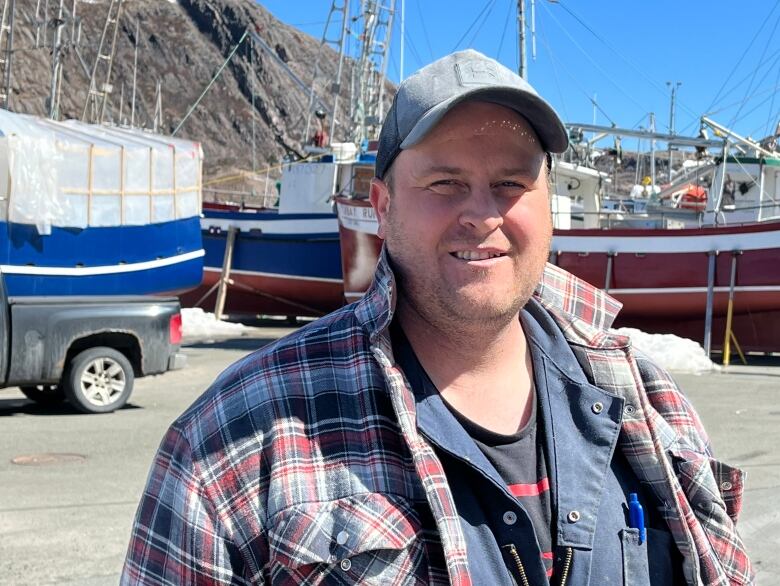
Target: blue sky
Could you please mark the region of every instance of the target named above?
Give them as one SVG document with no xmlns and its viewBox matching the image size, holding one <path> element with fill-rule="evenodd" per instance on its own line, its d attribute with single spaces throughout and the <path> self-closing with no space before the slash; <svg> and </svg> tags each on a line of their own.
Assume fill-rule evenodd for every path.
<svg viewBox="0 0 780 586">
<path fill-rule="evenodd" d="M 557 0 L 536 0 L 536 60 L 529 59 L 529 80 L 567 122 L 593 122 L 594 115 L 593 96 L 598 106 L 595 113 L 597 123 L 632 128 L 648 125 L 648 112 L 656 112 L 656 128 L 665 133 L 669 128 L 670 91 L 665 82 L 680 82 L 675 126 L 678 134 L 696 135 L 700 115 L 707 113 L 715 120 L 746 136 L 761 137 L 772 132 L 780 119 L 780 0 L 744 0 L 740 2 L 721 0 Z M 495 58 L 514 70 L 517 66 L 516 0 L 405 0 L 405 75 L 454 50 L 471 47 Z M 320 39 L 331 0 L 260 0 L 277 18 Z M 396 83 L 400 75 L 400 0 L 396 0 L 396 16 L 388 75 Z"/>
</svg>

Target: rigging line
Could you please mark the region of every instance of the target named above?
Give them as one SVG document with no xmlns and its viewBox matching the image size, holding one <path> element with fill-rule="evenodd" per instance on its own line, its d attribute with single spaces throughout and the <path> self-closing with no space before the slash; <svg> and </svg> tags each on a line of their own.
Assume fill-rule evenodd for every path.
<svg viewBox="0 0 780 586">
<path fill-rule="evenodd" d="M 451 51 L 452 52 L 456 51 L 460 45 L 485 12 L 496 0 L 487 0 L 484 6 L 480 12 L 468 28 L 457 42 Z"/>
<path fill-rule="evenodd" d="M 511 18 L 512 11 L 515 6 L 515 0 L 508 0 L 508 7 L 509 9 L 506 16 L 498 48 L 496 55 L 496 59 L 500 61 L 500 56 L 504 41 L 509 22 Z"/>
<path fill-rule="evenodd" d="M 496 0 L 491 1 L 490 9 L 486 13 L 481 22 L 474 32 L 469 42 L 469 45 L 473 45 L 475 40 L 485 23 L 488 19 L 492 13 L 492 11 L 496 4 Z"/>
<path fill-rule="evenodd" d="M 773 117 L 774 103 L 774 99 L 776 94 L 773 92 L 772 96 L 772 100 L 769 108 L 767 114 L 767 120 L 764 134 L 768 136 L 772 129 L 772 123 L 776 117 Z M 775 83 L 775 88 L 777 88 L 780 83 L 780 67 L 777 67 L 777 73 Z M 778 115 L 780 115 L 780 111 L 779 109 Z"/>
<path fill-rule="evenodd" d="M 747 117 L 768 102 L 774 95 L 773 92 L 771 95 L 763 100 L 750 110 L 743 115 L 742 119 Z M 754 130 L 750 134 L 752 135 L 758 132 L 764 124 L 761 124 Z"/>
<path fill-rule="evenodd" d="M 434 62 L 434 56 L 432 48 L 430 42 L 430 37 L 425 23 L 425 19 L 422 14 L 420 6 L 422 0 L 416 0 L 415 4 L 418 12 L 418 14 L 425 38 L 428 50 L 429 50 L 430 62 Z"/>
<path fill-rule="evenodd" d="M 713 99 L 711 104 L 705 110 L 711 110 L 713 106 L 715 106 L 719 98 L 721 93 L 728 83 L 734 73 L 742 62 L 745 57 L 749 52 L 752 46 L 771 17 L 780 4 L 780 0 L 777 0 L 771 11 L 763 21 L 759 29 L 755 34 L 735 65 L 729 73 L 727 77 Z"/>
<path fill-rule="evenodd" d="M 570 119 L 567 110 L 563 92 L 562 92 L 557 69 L 554 65 L 552 68 L 555 83 L 561 102 L 561 106 L 566 119 Z M 543 28 L 539 28 L 542 43 L 550 54 L 552 62 L 552 52 L 549 44 L 547 41 L 546 34 Z M 510 0 L 510 11 L 514 4 L 514 0 Z"/>
<path fill-rule="evenodd" d="M 773 123 L 780 124 L 780 107 L 779 105 L 777 114 L 773 116 L 774 105 L 774 101 L 775 93 L 773 93 L 772 102 L 768 111 L 767 121 L 764 134 L 767 136 L 773 131 L 772 126 Z M 775 87 L 780 86 L 780 66 L 778 68 Z"/>
<path fill-rule="evenodd" d="M 408 42 L 408 45 L 412 53 L 418 64 L 418 68 L 423 66 L 425 64 L 417 49 L 411 36 L 407 34 L 404 34 Z"/>
<path fill-rule="evenodd" d="M 566 71 L 566 72 L 571 78 L 574 83 L 590 103 L 594 102 L 591 95 L 580 83 L 578 79 L 566 65 L 564 62 L 558 60 L 554 53 L 550 51 L 550 49 L 545 36 L 543 42 L 544 42 L 549 52 L 551 60 L 552 61 Z M 594 103 L 596 107 L 613 126 L 617 126 L 615 123 L 597 103 Z"/>
<path fill-rule="evenodd" d="M 742 104 L 744 100 L 740 100 L 731 103 L 716 110 L 711 111 L 704 114 L 706 116 L 710 117 L 721 113 L 729 109 Z M 779 79 L 775 86 L 769 87 L 752 93 L 751 99 L 758 97 L 769 92 L 776 92 L 780 87 L 780 79 Z M 780 77 L 780 68 L 778 75 Z"/>
<path fill-rule="evenodd" d="M 746 101 L 748 100 L 748 96 L 752 88 L 758 70 L 763 62 L 767 50 L 770 44 L 766 43 L 758 62 L 759 64 L 754 70 L 749 84 L 745 92 L 742 103 L 734 116 L 733 121 L 728 125 L 731 126 L 738 119 Z M 778 15 L 771 33 L 770 32 L 769 39 L 771 40 L 774 36 L 780 22 L 780 15 Z"/>
<path fill-rule="evenodd" d="M 743 85 L 753 73 L 753 71 L 748 71 L 742 78 L 735 82 L 734 86 L 723 94 L 720 98 L 720 102 L 728 96 L 735 92 L 740 88 L 744 86 Z M 768 58 L 775 58 L 774 62 L 767 67 L 770 72 L 774 66 L 780 59 L 780 47 Z M 718 109 L 709 112 L 719 112 L 740 103 L 739 101 L 733 103 L 729 106 L 725 106 Z"/>
<path fill-rule="evenodd" d="M 629 93 L 625 92 L 622 88 L 593 58 L 572 36 L 568 31 L 548 8 L 545 3 L 541 2 L 539 3 L 561 29 L 569 39 L 598 71 L 602 73 L 608 81 L 614 85 L 618 90 L 621 93 L 642 111 L 647 111 L 646 107 L 638 103 Z"/>
<path fill-rule="evenodd" d="M 652 86 L 666 97 L 668 95 L 666 89 L 659 83 L 651 78 L 639 67 L 625 57 L 625 53 L 617 50 L 596 32 L 575 13 L 564 4 L 562 0 L 555 2 L 562 7 L 567 12 L 597 39 L 639 74 Z M 682 108 L 687 111 L 691 115 L 696 116 L 698 115 L 684 104 L 678 97 L 676 103 Z"/>
</svg>

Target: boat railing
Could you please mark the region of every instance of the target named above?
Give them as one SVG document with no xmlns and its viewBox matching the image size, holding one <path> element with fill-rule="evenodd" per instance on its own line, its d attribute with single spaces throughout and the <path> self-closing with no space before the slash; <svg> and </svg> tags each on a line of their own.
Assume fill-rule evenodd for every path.
<svg viewBox="0 0 780 586">
<path fill-rule="evenodd" d="M 240 207 L 265 208 L 272 208 L 276 206 L 278 201 L 278 197 L 277 193 L 269 194 L 257 194 L 257 192 L 226 189 L 208 188 L 203 188 L 203 202 L 236 205 Z"/>
<path fill-rule="evenodd" d="M 595 217 L 599 219 L 599 229 L 610 229 L 628 226 L 616 224 L 631 220 L 635 221 L 631 228 L 652 228 L 663 227 L 669 229 L 695 226 L 700 227 L 715 225 L 722 226 L 740 226 L 760 224 L 769 221 L 780 221 L 780 202 L 767 202 L 762 204 L 747 206 L 727 207 L 718 211 L 716 223 L 705 221 L 706 216 L 705 211 L 689 210 L 690 214 L 678 208 L 668 208 L 668 212 L 662 208 L 654 208 L 643 214 L 632 213 L 624 209 L 602 210 L 593 212 L 579 211 L 573 213 L 566 211 L 562 212 L 552 211 L 554 221 L 567 217 Z M 730 216 L 740 215 L 740 212 L 756 212 L 751 214 L 753 219 L 736 221 L 730 221 Z M 680 224 L 678 226 L 666 225 L 668 221 Z M 641 225 L 642 221 L 646 222 L 646 226 Z M 769 214 L 762 214 L 766 210 Z"/>
</svg>

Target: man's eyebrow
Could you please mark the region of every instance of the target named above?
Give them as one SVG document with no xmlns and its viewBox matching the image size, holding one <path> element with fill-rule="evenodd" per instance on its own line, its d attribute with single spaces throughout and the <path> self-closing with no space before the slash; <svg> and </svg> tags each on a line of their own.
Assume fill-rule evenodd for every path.
<svg viewBox="0 0 780 586">
<path fill-rule="evenodd" d="M 425 168 L 422 174 L 429 174 L 440 173 L 452 175 L 459 175 L 464 173 L 463 168 L 445 165 L 433 165 L 435 166 Z M 527 176 L 534 176 L 539 172 L 534 172 L 531 166 L 517 166 L 513 167 L 502 168 L 498 172 L 499 175 L 512 176 L 518 175 Z"/>
<path fill-rule="evenodd" d="M 449 166 L 445 165 L 436 165 L 434 166 L 425 168 L 423 171 L 424 174 L 429 174 L 440 173 L 454 175 L 459 175 L 463 173 L 462 169 L 458 167 Z"/>
<path fill-rule="evenodd" d="M 515 167 L 510 167 L 504 168 L 499 170 L 499 175 L 510 176 L 523 176 L 534 177 L 538 174 L 538 170 L 534 171 L 532 167 L 528 166 L 517 166 Z"/>
</svg>

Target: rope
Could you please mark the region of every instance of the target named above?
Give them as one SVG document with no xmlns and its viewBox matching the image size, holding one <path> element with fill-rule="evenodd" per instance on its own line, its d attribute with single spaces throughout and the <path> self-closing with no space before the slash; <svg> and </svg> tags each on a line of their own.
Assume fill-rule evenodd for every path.
<svg viewBox="0 0 780 586">
<path fill-rule="evenodd" d="M 482 16 L 495 2 L 495 0 L 487 0 L 485 5 L 468 28 L 454 46 L 450 52 L 455 52 L 466 37 L 470 33 L 472 29 L 477 23 Z"/>
<path fill-rule="evenodd" d="M 618 50 L 610 44 L 587 24 L 580 17 L 564 4 L 562 0 L 556 2 L 581 25 L 614 54 L 627 64 L 655 89 L 666 97 L 668 94 L 664 86 L 651 78 L 644 71 L 625 56 L 625 53 Z M 689 108 L 678 98 L 675 102 L 692 116 L 697 117 L 699 116 Z"/>
<path fill-rule="evenodd" d="M 434 61 L 434 56 L 430 41 L 429 35 L 425 23 L 425 19 L 422 14 L 420 7 L 421 0 L 417 0 L 415 4 L 418 12 L 419 20 L 422 26 L 426 42 L 429 52 L 430 62 Z"/>
<path fill-rule="evenodd" d="M 171 134 L 171 136 L 175 136 L 178 131 L 198 106 L 209 90 L 214 84 L 225 68 L 248 36 L 249 30 L 247 27 L 240 39 L 227 58 L 211 80 L 193 105 Z"/>
<path fill-rule="evenodd" d="M 601 72 L 608 81 L 622 94 L 642 111 L 647 111 L 648 109 L 634 99 L 632 95 L 626 92 L 598 63 L 573 37 L 569 32 L 548 8 L 544 2 L 539 3 L 561 29 L 564 33 L 575 46 L 599 72 Z"/>
<path fill-rule="evenodd" d="M 498 47 L 496 54 L 496 59 L 500 61 L 500 56 L 504 41 L 509 22 L 510 22 L 511 18 L 512 11 L 515 5 L 515 0 L 509 0 L 508 5 L 509 10 L 508 11 L 504 21 L 504 26 L 501 35 Z"/>
<path fill-rule="evenodd" d="M 746 88 L 742 103 L 735 114 L 731 122 L 728 126 L 733 126 L 738 119 L 739 121 L 739 116 L 746 102 L 747 102 L 757 73 L 760 68 L 769 45 L 768 42 L 765 46 L 759 59 L 759 64 L 753 71 L 750 82 L 747 88 Z M 772 39 L 780 23 L 780 15 L 778 15 L 769 38 Z M 777 6 L 780 2 L 778 2 Z"/>
<path fill-rule="evenodd" d="M 712 109 L 712 107 L 716 105 L 721 93 L 728 83 L 734 73 L 742 62 L 745 57 L 749 52 L 753 44 L 756 40 L 776 9 L 780 4 L 780 0 L 777 0 L 771 11 L 763 21 L 761 26 L 755 34 L 735 65 L 730 72 L 721 87 L 716 94 L 711 104 L 705 109 L 708 111 Z"/>
</svg>

